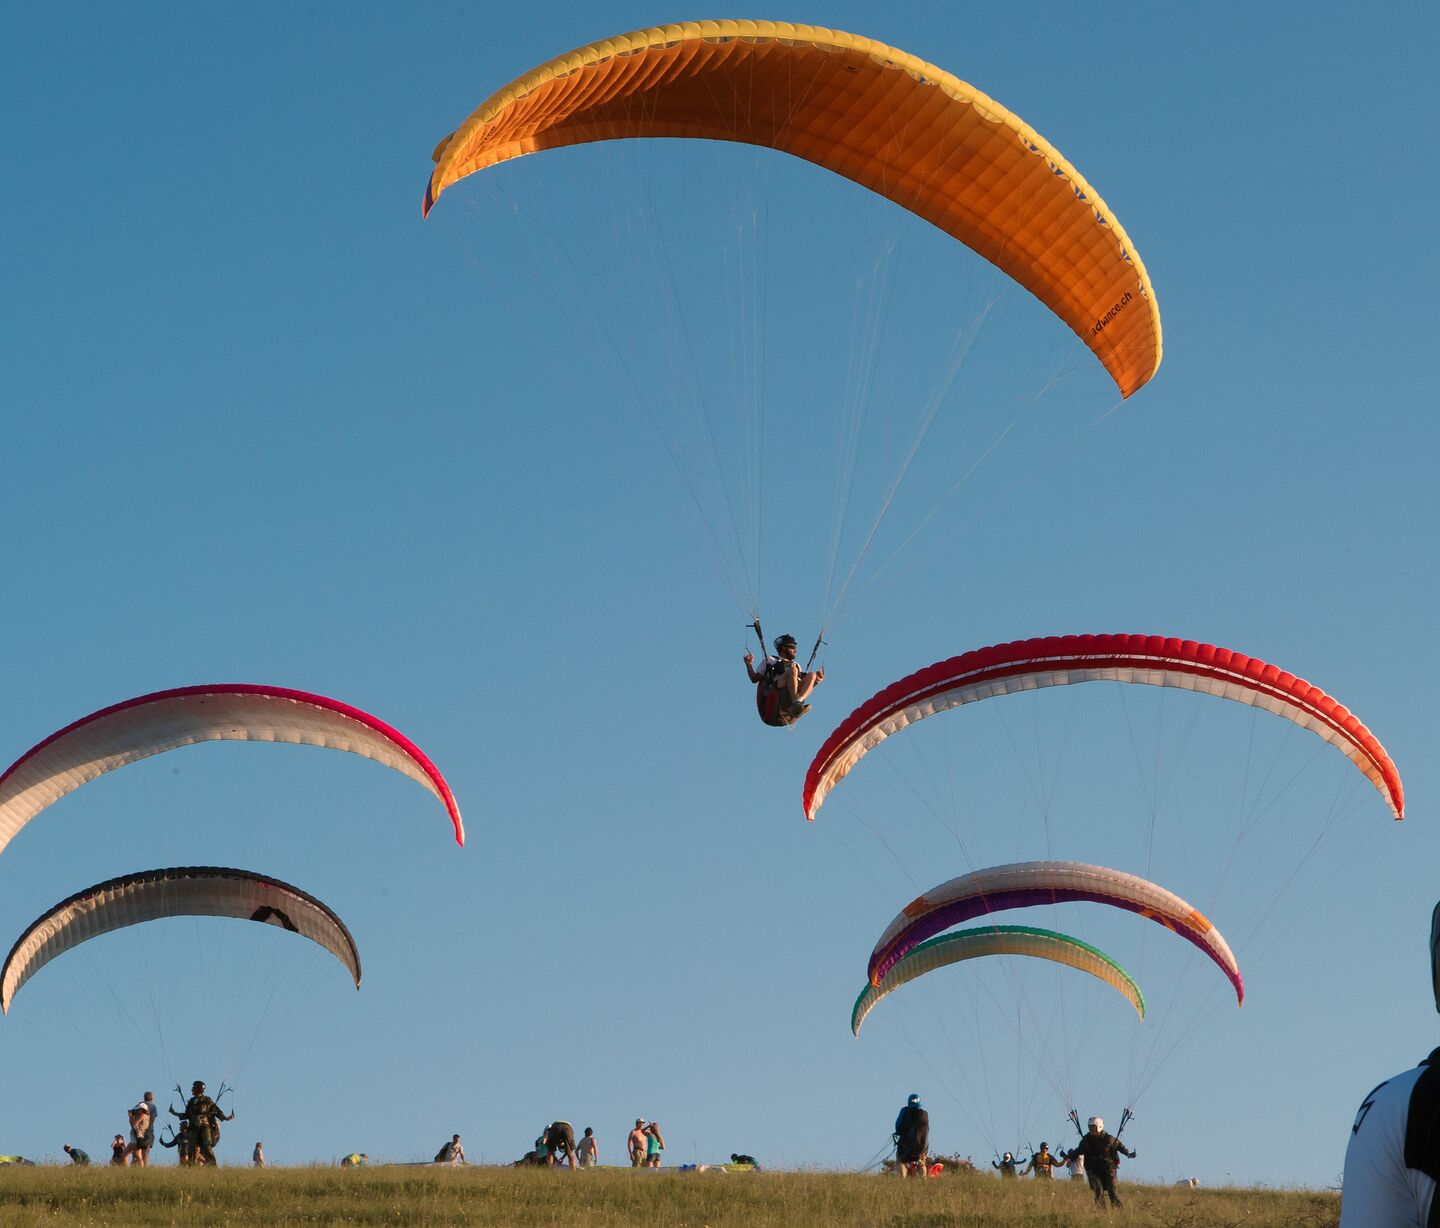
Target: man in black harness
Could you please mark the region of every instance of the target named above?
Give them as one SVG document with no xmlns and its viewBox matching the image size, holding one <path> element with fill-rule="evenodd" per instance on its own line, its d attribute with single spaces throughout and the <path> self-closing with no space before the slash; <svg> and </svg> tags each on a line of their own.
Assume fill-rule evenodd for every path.
<svg viewBox="0 0 1440 1228">
<path fill-rule="evenodd" d="M 774 641 L 775 655 L 764 658 L 758 671 L 754 668 L 754 655 L 746 652 L 744 659 L 750 681 L 756 685 L 757 706 L 763 722 L 770 726 L 785 727 L 797 722 L 809 709 L 811 704 L 803 701 L 826 676 L 823 667 L 814 671 L 801 671 L 796 659 L 799 646 L 794 636 L 785 633 Z"/>
<path fill-rule="evenodd" d="M 914 1175 L 924 1176 L 928 1144 L 929 1119 L 918 1094 L 912 1093 L 896 1118 L 893 1134 L 896 1146 L 897 1173 L 903 1177 Z"/>
<path fill-rule="evenodd" d="M 1107 1194 L 1112 1206 L 1122 1205 L 1115 1186 L 1115 1180 L 1119 1165 L 1119 1155 L 1135 1158 L 1136 1153 L 1126 1148 L 1117 1137 L 1106 1133 L 1102 1118 L 1092 1116 L 1088 1122 L 1089 1130 L 1070 1154 L 1082 1157 L 1088 1181 L 1097 1205 L 1102 1205 Z"/>
<path fill-rule="evenodd" d="M 220 1138 L 220 1123 L 234 1120 L 234 1113 L 223 1114 L 214 1100 L 206 1095 L 206 1084 L 197 1080 L 192 1085 L 192 1095 L 187 1101 L 184 1112 L 177 1112 L 172 1104 L 169 1109 L 171 1115 L 180 1119 L 188 1125 L 193 1149 L 192 1162 L 198 1165 L 217 1165 L 214 1149 Z"/>
</svg>

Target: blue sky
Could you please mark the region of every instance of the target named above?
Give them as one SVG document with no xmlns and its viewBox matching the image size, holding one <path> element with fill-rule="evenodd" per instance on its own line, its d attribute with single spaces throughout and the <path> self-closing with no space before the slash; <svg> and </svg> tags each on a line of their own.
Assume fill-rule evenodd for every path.
<svg viewBox="0 0 1440 1228">
<path fill-rule="evenodd" d="M 1243 1011 L 1134 925 L 1056 913 L 1150 974 L 1183 1042 L 1136 1107 L 1136 1175 L 1326 1185 L 1339 1172 L 1350 1115 L 1365 1091 L 1437 1043 L 1424 951 L 1434 880 L 1434 626 L 1436 170 L 1416 141 L 1436 112 L 1430 7 L 1209 8 L 913 5 L 885 15 L 857 4 L 765 14 L 862 32 L 949 68 L 1031 122 L 1097 186 L 1141 250 L 1159 296 L 1167 350 L 1158 378 L 1122 408 L 1078 341 L 968 252 L 834 176 L 749 149 L 600 147 L 524 160 L 458 186 L 420 223 L 430 149 L 493 89 L 553 54 L 614 32 L 697 15 L 629 4 L 539 4 L 519 8 L 251 5 L 7 10 L 0 47 L 4 204 L 1 762 L 83 713 L 146 690 L 216 680 L 267 681 L 331 695 L 371 711 L 413 736 L 451 780 L 470 833 L 457 851 L 440 807 L 407 781 L 357 760 L 291 748 L 216 746 L 169 755 L 96 782 L 50 809 L 0 858 L 0 935 L 92 881 L 164 864 L 232 863 L 298 882 L 347 918 L 366 964 L 363 990 L 285 936 L 185 922 L 112 936 L 45 969 L 0 1025 L 0 1069 L 26 1113 L 0 1151 L 53 1154 L 67 1141 L 98 1151 L 141 1089 L 232 1073 L 239 1115 L 222 1156 L 261 1136 L 280 1162 L 345 1153 L 421 1159 L 458 1129 L 474 1155 L 513 1160 L 552 1117 L 594 1126 L 611 1161 L 636 1114 L 661 1121 L 674 1163 L 746 1151 L 784 1165 L 859 1166 L 880 1149 L 906 1092 L 925 1093 L 939 1146 L 976 1155 L 1062 1134 L 1064 1101 L 1023 1075 L 1045 1035 L 1088 1112 L 1117 1116 L 1127 1094 L 1110 1061 L 1149 1043 L 1097 989 L 998 979 L 999 1015 L 961 1025 L 976 996 L 960 973 L 851 1039 L 846 1022 L 871 943 L 908 893 L 970 868 L 925 817 L 938 791 L 978 863 L 1045 855 L 1164 867 L 1175 890 L 1255 931 Z M 928 662 L 1001 639 L 1131 629 L 1210 640 L 1280 663 L 1345 701 L 1384 741 L 1406 778 L 1410 818 L 1396 826 L 1339 759 L 1220 703 L 1082 696 L 933 720 L 887 768 L 865 764 L 810 826 L 798 805 L 803 768 L 831 725 L 880 686 Z M 886 558 L 1017 414 L 1020 422 L 832 630 L 816 711 L 788 734 L 759 726 L 740 669 L 744 622 L 709 543 L 724 497 L 693 455 L 691 386 L 732 426 L 764 404 L 762 611 L 769 631 L 813 637 L 828 556 L 844 412 L 859 372 L 870 380 L 846 560 L 945 372 L 950 345 L 985 319 L 869 561 Z M 1235 840 L 1234 797 L 1266 798 L 1251 764 L 1303 764 L 1303 783 L 1260 803 L 1267 841 Z M 1006 1031 L 1018 996 L 1086 1027 Z M 759 292 L 735 291 L 757 236 Z M 877 291 L 887 304 L 874 328 L 852 320 Z M 1308 816 L 1335 842 L 1305 856 Z M 673 465 L 642 397 L 688 461 Z M 1057 782 L 1037 807 L 1026 775 Z M 1037 380 L 1059 386 L 1022 414 Z"/>
</svg>

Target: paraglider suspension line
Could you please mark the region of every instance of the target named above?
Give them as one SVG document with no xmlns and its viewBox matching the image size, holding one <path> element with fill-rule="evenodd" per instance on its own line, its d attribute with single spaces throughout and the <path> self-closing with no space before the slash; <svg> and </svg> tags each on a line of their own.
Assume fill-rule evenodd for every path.
<svg viewBox="0 0 1440 1228">
<path fill-rule="evenodd" d="M 1117 1140 L 1120 1138 L 1128 1122 L 1134 1115 L 1131 1107 L 1127 1106 L 1122 1113 L 1118 1129 L 1115 1136 Z"/>
<path fill-rule="evenodd" d="M 861 1171 L 861 1173 L 868 1172 L 881 1165 L 898 1151 L 898 1138 L 892 1135 L 892 1140 L 883 1147 Z"/>
</svg>

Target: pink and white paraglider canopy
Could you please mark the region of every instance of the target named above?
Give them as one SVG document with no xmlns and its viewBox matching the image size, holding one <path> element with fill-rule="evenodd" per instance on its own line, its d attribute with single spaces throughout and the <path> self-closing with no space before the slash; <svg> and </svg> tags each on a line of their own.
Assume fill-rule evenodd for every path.
<svg viewBox="0 0 1440 1228">
<path fill-rule="evenodd" d="M 834 730 L 812 762 L 805 778 L 803 800 L 807 819 L 813 819 L 826 796 L 866 753 L 892 734 L 935 713 L 969 703 L 1017 692 L 1091 681 L 1109 681 L 1183 688 L 1265 709 L 1311 731 L 1341 750 L 1381 793 L 1398 821 L 1404 814 L 1403 787 L 1395 765 L 1374 735 L 1345 707 L 1308 682 L 1263 661 L 1230 650 L 1192 641 L 1136 634 L 1101 634 L 1042 637 L 978 649 L 924 668 L 882 690 L 859 707 Z"/>
<path fill-rule="evenodd" d="M 222 740 L 273 742 L 317 746 L 353 753 L 400 771 L 442 801 L 451 819 L 457 843 L 464 845 L 464 826 L 455 798 L 440 771 L 410 739 L 375 717 L 345 703 L 303 691 L 251 684 L 218 684 L 160 691 L 121 702 L 84 717 L 47 737 L 0 774 L 0 852 L 28 821 L 61 797 L 105 773 L 159 753 L 199 743 Z"/>
</svg>

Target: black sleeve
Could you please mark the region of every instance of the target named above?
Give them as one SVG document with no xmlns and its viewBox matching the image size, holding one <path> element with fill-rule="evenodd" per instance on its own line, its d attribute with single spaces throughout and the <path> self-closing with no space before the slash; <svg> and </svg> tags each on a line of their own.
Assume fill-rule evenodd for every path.
<svg viewBox="0 0 1440 1228">
<path fill-rule="evenodd" d="M 1425 1068 L 1412 1089 L 1408 1108 L 1404 1148 L 1404 1160 L 1406 1167 L 1422 1173 L 1440 1182 L 1440 1049 L 1436 1049 L 1422 1064 Z M 1440 1228 L 1440 1196 L 1432 1200 L 1426 1228 Z"/>
</svg>

